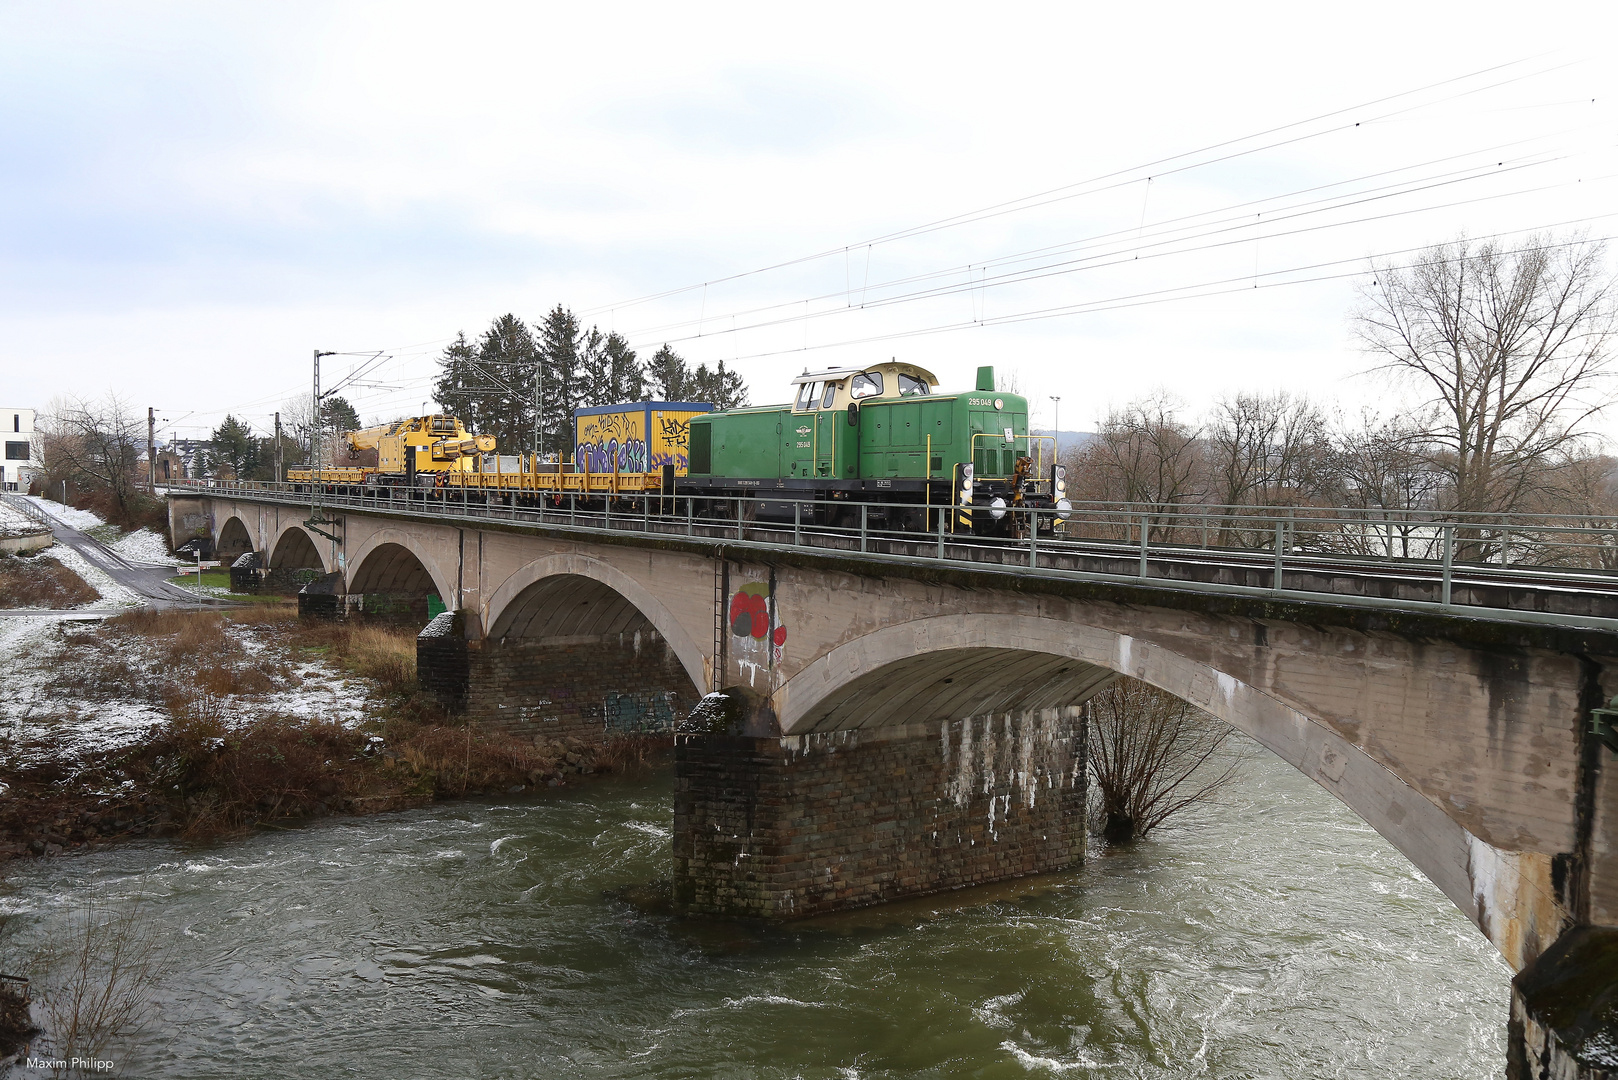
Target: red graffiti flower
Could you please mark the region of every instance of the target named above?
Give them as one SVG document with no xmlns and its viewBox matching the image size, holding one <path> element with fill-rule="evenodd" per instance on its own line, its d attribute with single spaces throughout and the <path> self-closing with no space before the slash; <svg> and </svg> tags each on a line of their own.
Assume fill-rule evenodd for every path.
<svg viewBox="0 0 1618 1080">
<path fill-rule="evenodd" d="M 783 646 L 787 636 L 786 628 L 782 627 L 778 627 L 773 631 L 772 639 L 775 646 Z"/>
<path fill-rule="evenodd" d="M 749 586 L 733 596 L 730 606 L 730 620 L 731 630 L 734 636 L 762 639 L 769 634 L 770 615 L 768 607 L 768 597 L 764 593 L 747 591 L 755 586 Z"/>
</svg>

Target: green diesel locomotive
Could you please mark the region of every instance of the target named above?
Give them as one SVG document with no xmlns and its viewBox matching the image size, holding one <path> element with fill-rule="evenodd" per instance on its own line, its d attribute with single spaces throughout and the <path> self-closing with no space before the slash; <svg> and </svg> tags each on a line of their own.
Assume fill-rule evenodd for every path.
<svg viewBox="0 0 1618 1080">
<path fill-rule="evenodd" d="M 936 377 L 921 367 L 894 361 L 863 368 L 835 368 L 796 377 L 793 404 L 728 410 L 694 417 L 689 428 L 689 472 L 679 483 L 680 491 L 707 500 L 710 512 L 724 514 L 726 501 L 745 496 L 759 518 L 846 526 L 857 519 L 856 503 L 880 503 L 867 512 L 872 527 L 916 531 L 935 529 L 1001 536 L 1027 527 L 1029 515 L 1015 512 L 1022 508 L 1067 511 L 1064 470 L 1054 461 L 1053 438 L 1029 434 L 1027 399 L 995 390 L 993 367 L 979 367 L 974 391 L 940 394 Z"/>
</svg>

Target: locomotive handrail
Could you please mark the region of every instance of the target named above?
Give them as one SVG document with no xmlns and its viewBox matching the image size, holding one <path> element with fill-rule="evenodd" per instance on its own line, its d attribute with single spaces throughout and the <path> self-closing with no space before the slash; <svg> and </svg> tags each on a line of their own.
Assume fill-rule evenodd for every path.
<svg viewBox="0 0 1618 1080">
<path fill-rule="evenodd" d="M 1162 507 L 1145 504 L 1077 504 L 1064 522 L 1059 510 L 1005 506 L 1015 538 L 995 539 L 950 532 L 955 506 L 933 506 L 922 533 L 895 526 L 893 503 L 822 498 L 788 492 L 722 498 L 654 492 L 550 492 L 536 505 L 518 499 L 534 492 L 487 491 L 475 502 L 465 486 L 453 500 L 441 490 L 405 489 L 374 495 L 332 493 L 321 498 L 323 506 L 424 519 L 480 519 L 581 534 L 679 535 L 701 543 L 760 550 L 811 549 L 865 560 L 959 564 L 978 570 L 1051 578 L 1146 584 L 1155 588 L 1384 609 L 1427 610 L 1512 621 L 1618 629 L 1618 523 L 1593 517 L 1581 525 L 1557 515 L 1473 515 L 1416 521 L 1424 543 L 1384 554 L 1361 542 L 1365 531 L 1388 523 L 1354 508 L 1181 507 L 1166 524 Z M 162 485 L 171 493 L 205 492 L 304 505 L 308 485 L 271 482 L 179 481 Z M 1221 547 L 1185 522 L 1205 518 L 1217 525 L 1221 511 L 1240 522 L 1251 547 Z M 1517 538 L 1510 557 L 1474 537 L 1489 531 Z M 760 510 L 789 505 L 790 520 L 766 521 Z"/>
<path fill-rule="evenodd" d="M 1055 464 L 1054 436 L 1035 435 L 1030 432 L 1020 435 L 1014 434 L 1011 440 L 1015 452 L 1015 442 L 1021 438 L 1029 443 L 1030 456 L 1033 457 L 1034 443 L 1049 442 L 1053 444 L 1051 465 Z M 970 459 L 976 462 L 976 441 L 980 438 L 991 438 L 1006 441 L 1003 433 L 987 432 L 973 432 L 969 447 Z M 1042 453 L 1035 461 L 1036 480 L 1045 476 L 1045 465 Z M 991 475 L 995 478 L 1010 477 L 1010 473 L 993 472 L 985 475 Z"/>
</svg>

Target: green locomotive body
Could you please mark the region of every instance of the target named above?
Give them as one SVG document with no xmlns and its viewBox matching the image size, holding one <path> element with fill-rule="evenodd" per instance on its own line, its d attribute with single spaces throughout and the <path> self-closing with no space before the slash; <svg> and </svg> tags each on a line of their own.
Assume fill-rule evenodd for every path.
<svg viewBox="0 0 1618 1080">
<path fill-rule="evenodd" d="M 994 390 L 993 368 L 980 368 L 974 391 L 940 394 L 933 374 L 911 364 L 891 362 L 858 369 L 832 369 L 795 378 L 793 404 L 732 410 L 693 417 L 690 433 L 690 468 L 681 490 L 719 499 L 758 495 L 757 514 L 766 518 L 802 520 L 807 499 L 819 506 L 818 516 L 835 517 L 836 501 L 878 503 L 876 524 L 892 528 L 933 529 L 936 515 L 961 502 L 963 481 L 970 479 L 966 501 L 976 508 L 1001 510 L 997 515 L 971 513 L 973 531 L 996 531 L 1008 505 L 1054 508 L 1061 495 L 1049 437 L 1030 435 L 1026 398 Z"/>
</svg>

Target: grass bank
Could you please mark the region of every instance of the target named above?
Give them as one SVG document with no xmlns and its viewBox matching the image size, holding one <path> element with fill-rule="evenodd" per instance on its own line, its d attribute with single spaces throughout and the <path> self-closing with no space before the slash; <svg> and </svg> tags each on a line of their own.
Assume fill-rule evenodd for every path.
<svg viewBox="0 0 1618 1080">
<path fill-rule="evenodd" d="M 37 718 L 29 740 L 0 754 L 0 780 L 11 792 L 0 804 L 0 858 L 58 853 L 116 838 L 158 835 L 211 836 L 288 818 L 395 809 L 447 798 L 560 786 L 582 775 L 636 766 L 659 749 L 642 738 L 604 745 L 584 740 L 527 739 L 481 730 L 448 717 L 416 687 L 415 629 L 362 624 L 299 622 L 294 604 L 282 602 L 224 611 L 135 610 L 93 627 L 64 628 L 45 667 L 42 699 L 65 704 L 61 716 Z M 100 744 L 69 738 L 101 709 L 143 709 L 133 723 L 135 734 Z"/>
<path fill-rule="evenodd" d="M 8 555 L 0 555 L 0 607 L 11 609 L 24 608 L 67 608 L 96 601 L 100 594 L 71 570 L 54 559 L 37 555 Z"/>
</svg>

